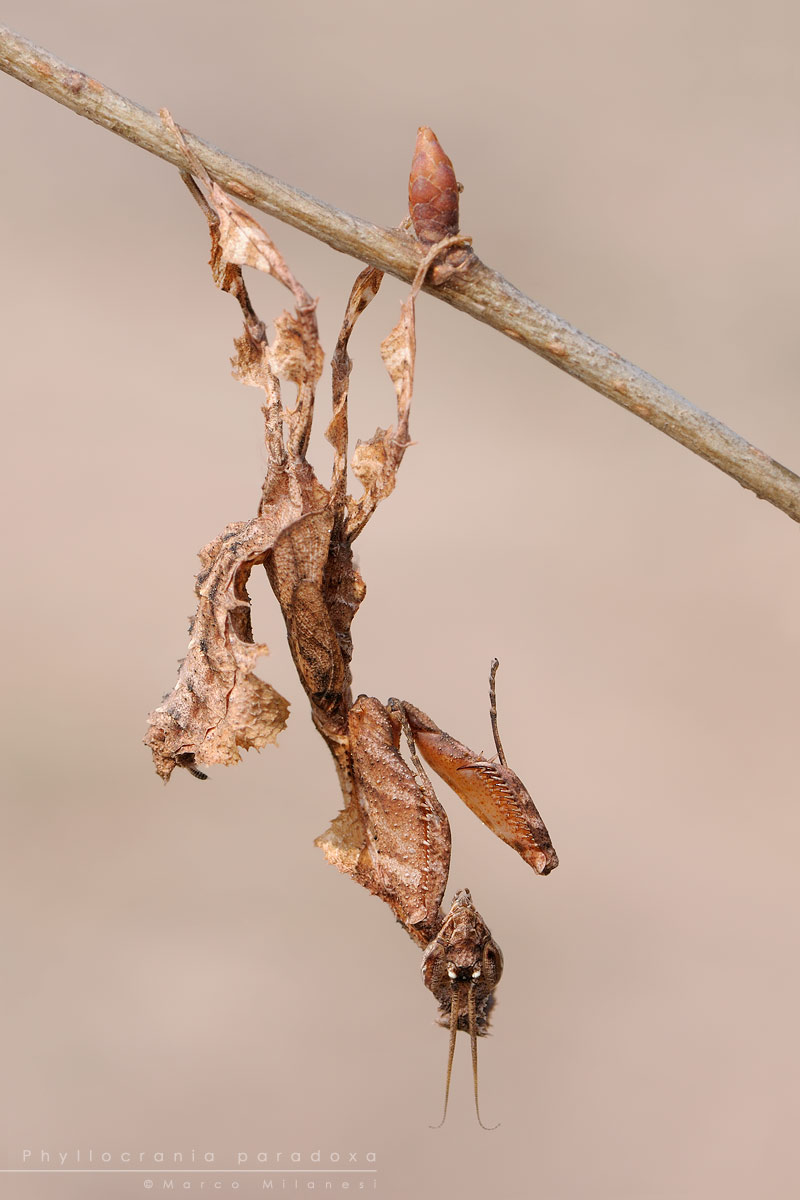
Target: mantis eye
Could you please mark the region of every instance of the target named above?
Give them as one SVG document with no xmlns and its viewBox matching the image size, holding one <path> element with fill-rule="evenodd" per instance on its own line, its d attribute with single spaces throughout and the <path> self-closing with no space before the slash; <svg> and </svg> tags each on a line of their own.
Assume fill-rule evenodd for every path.
<svg viewBox="0 0 800 1200">
<path fill-rule="evenodd" d="M 497 985 L 501 975 L 503 966 L 502 957 L 497 947 L 493 942 L 489 942 L 483 949 L 482 962 L 483 966 L 482 973 L 485 979 L 492 988 Z"/>
</svg>

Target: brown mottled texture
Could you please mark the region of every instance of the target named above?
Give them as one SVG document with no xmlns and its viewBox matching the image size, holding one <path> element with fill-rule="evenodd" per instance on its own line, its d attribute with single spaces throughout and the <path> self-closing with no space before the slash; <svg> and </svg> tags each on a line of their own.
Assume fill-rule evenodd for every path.
<svg viewBox="0 0 800 1200">
<path fill-rule="evenodd" d="M 409 210 L 418 240 L 426 245 L 432 245 L 446 238 L 454 236 L 459 232 L 459 197 L 457 181 L 451 160 L 444 151 L 432 130 L 426 126 L 420 126 L 418 133 L 409 180 Z"/>
</svg>

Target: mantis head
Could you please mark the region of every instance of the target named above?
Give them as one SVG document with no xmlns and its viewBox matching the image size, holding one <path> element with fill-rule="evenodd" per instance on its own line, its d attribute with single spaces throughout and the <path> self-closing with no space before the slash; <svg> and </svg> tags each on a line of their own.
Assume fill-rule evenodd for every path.
<svg viewBox="0 0 800 1200">
<path fill-rule="evenodd" d="M 453 904 L 436 937 L 429 944 L 424 953 L 422 967 L 423 981 L 440 1003 L 439 1022 L 451 1031 L 446 1081 L 446 1089 L 442 1125 L 446 1116 L 456 1036 L 459 1029 L 470 1034 L 476 1114 L 482 1127 L 478 1103 L 477 1037 L 487 1034 L 490 1014 L 495 999 L 494 991 L 501 977 L 503 966 L 502 952 L 474 905 L 468 888 L 456 893 Z"/>
</svg>

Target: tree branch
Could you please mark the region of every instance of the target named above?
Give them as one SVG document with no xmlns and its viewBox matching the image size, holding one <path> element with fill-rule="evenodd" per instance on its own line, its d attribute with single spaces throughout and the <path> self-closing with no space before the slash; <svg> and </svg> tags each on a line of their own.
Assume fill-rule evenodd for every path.
<svg viewBox="0 0 800 1200">
<path fill-rule="evenodd" d="M 428 283 L 424 290 L 505 334 L 670 436 L 794 519 L 800 522 L 800 477 L 676 392 L 523 294 L 495 271 L 476 259 L 441 285 Z M 411 283 L 425 252 L 416 240 L 400 231 L 383 229 L 322 202 L 234 158 L 187 132 L 185 138 L 212 177 L 225 189 L 255 207 L 349 255 Z M 0 25 L 0 69 L 87 118 L 182 169 L 186 165 L 175 142 L 158 115 L 138 105 Z"/>
</svg>

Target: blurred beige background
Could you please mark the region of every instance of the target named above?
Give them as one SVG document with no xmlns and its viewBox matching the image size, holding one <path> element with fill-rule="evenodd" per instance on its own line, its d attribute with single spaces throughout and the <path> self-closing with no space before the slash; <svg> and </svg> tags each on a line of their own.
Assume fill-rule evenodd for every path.
<svg viewBox="0 0 800 1200">
<path fill-rule="evenodd" d="M 447 1043 L 418 975 L 419 954 L 385 907 L 329 867 L 312 844 L 339 806 L 331 762 L 312 728 L 266 581 L 254 580 L 255 632 L 273 647 L 262 671 L 294 704 L 282 743 L 201 785 L 182 773 L 164 790 L 141 743 L 146 713 L 171 686 L 184 643 L 198 549 L 226 524 L 254 512 L 264 465 L 258 397 L 228 375 L 236 307 L 210 284 L 205 227 L 172 169 L 0 75 L 3 119 L 5 606 L 3 1165 L 2 1196 L 32 1200 L 142 1196 L 144 1174 L 9 1174 L 65 1152 L 69 1168 L 124 1154 L 215 1154 L 215 1167 L 266 1154 L 375 1154 L 377 1175 L 350 1177 L 381 1197 L 634 1200 L 795 1195 L 798 1062 L 797 845 L 798 531 L 791 521 L 661 435 L 488 329 L 426 297 L 419 303 L 414 438 L 397 490 L 358 545 L 369 595 L 354 627 L 356 690 L 410 698 L 473 747 L 490 748 L 485 672 L 498 654 L 501 726 L 508 755 L 537 798 L 562 860 L 558 872 L 542 881 L 441 789 L 454 826 L 453 889 L 467 884 L 507 956 L 492 1037 L 480 1046 L 485 1135 L 474 1124 L 466 1038 L 459 1041 L 449 1122 L 438 1132 Z M 381 224 L 400 220 L 417 124 L 433 125 L 463 180 L 462 224 L 481 256 L 531 295 L 666 381 L 795 469 L 800 468 L 800 415 L 796 380 L 799 274 L 798 7 L 790 2 L 491 4 L 312 4 L 7 0 L 4 21 L 62 58 L 279 177 Z M 391 417 L 392 396 L 377 353 L 406 289 L 390 279 L 354 339 L 353 432 L 366 437 Z M 324 345 L 330 351 L 356 264 L 272 220 L 265 223 L 319 305 Z M 260 1195 L 263 1175 L 174 1175 L 176 1191 L 221 1181 L 221 1194 Z M 261 313 L 274 316 L 285 299 L 268 281 L 254 288 Z"/>
</svg>

